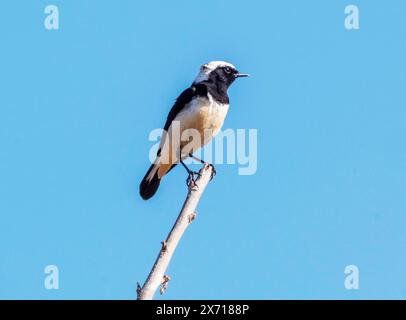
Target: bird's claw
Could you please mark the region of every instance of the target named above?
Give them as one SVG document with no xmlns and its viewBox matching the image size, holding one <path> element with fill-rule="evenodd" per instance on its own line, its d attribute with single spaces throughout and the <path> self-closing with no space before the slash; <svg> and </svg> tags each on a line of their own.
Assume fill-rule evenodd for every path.
<svg viewBox="0 0 406 320">
<path fill-rule="evenodd" d="M 208 164 L 212 169 L 210 180 L 210 181 L 215 177 L 217 173 L 215 168 L 212 164 Z"/>
<path fill-rule="evenodd" d="M 196 183 L 197 178 L 194 176 L 200 176 L 200 172 L 190 171 L 188 175 L 188 177 L 186 181 L 187 186 L 191 189 L 195 188 L 194 187 L 198 188 L 197 184 Z"/>
</svg>

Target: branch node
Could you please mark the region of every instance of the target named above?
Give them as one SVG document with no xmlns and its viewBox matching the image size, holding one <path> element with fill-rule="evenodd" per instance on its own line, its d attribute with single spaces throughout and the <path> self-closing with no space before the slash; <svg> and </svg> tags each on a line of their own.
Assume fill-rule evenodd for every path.
<svg viewBox="0 0 406 320">
<path fill-rule="evenodd" d="M 163 279 L 161 283 L 160 294 L 163 295 L 167 289 L 168 287 L 168 283 L 171 279 L 171 277 L 167 275 L 165 275 L 164 274 Z"/>
<path fill-rule="evenodd" d="M 161 256 L 167 252 L 167 241 L 165 240 L 161 242 L 162 247 L 161 248 Z"/>
<path fill-rule="evenodd" d="M 188 215 L 188 220 L 189 224 L 194 221 L 197 215 L 196 212 L 193 212 Z"/>
<path fill-rule="evenodd" d="M 192 181 L 188 183 L 188 190 L 191 191 L 195 191 L 199 190 L 199 186 L 197 185 L 195 181 L 191 180 Z"/>
</svg>

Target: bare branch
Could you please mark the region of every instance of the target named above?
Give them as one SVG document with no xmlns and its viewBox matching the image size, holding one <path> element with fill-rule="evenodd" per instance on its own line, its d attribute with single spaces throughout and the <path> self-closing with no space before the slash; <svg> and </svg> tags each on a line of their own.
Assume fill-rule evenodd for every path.
<svg viewBox="0 0 406 320">
<path fill-rule="evenodd" d="M 167 275 L 165 273 L 175 250 L 186 229 L 196 217 L 195 210 L 202 195 L 211 178 L 214 169 L 210 165 L 206 165 L 200 170 L 200 174 L 194 187 L 189 189 L 186 199 L 179 215 L 166 240 L 161 242 L 162 246 L 154 265 L 149 275 L 142 288 L 140 287 L 137 288 L 137 296 L 138 300 L 152 300 L 155 293 L 160 286 L 160 293 L 163 294 L 166 290 L 168 286 L 168 283 L 171 278 Z"/>
</svg>

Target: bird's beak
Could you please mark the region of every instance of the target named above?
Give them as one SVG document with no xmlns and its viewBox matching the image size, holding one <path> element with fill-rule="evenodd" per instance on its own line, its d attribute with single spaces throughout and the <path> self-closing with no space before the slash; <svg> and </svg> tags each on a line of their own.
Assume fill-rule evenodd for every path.
<svg viewBox="0 0 406 320">
<path fill-rule="evenodd" d="M 235 76 L 236 78 L 243 77 L 249 77 L 249 74 L 242 73 L 238 72 Z"/>
</svg>

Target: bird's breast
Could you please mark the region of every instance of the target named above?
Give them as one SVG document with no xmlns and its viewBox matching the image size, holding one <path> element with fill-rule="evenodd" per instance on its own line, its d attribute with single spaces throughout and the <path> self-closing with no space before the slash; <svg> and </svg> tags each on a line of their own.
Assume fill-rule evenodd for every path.
<svg viewBox="0 0 406 320">
<path fill-rule="evenodd" d="M 168 137 L 177 136 L 174 134 L 175 122 L 180 131 L 180 139 L 179 143 L 174 140 L 173 144 L 170 145 L 169 150 L 176 149 L 178 145 L 183 153 L 187 155 L 194 152 L 208 143 L 220 130 L 224 122 L 229 107 L 228 104 L 222 104 L 217 102 L 209 96 L 207 97 L 196 97 L 176 116 L 169 129 L 169 133 Z M 169 140 L 173 141 L 171 137 Z"/>
<path fill-rule="evenodd" d="M 204 97 L 200 97 L 193 100 L 185 111 L 183 121 L 181 121 L 181 127 L 183 130 L 188 129 L 194 129 L 198 130 L 202 135 L 205 130 L 213 131 L 213 136 L 219 131 L 223 124 L 228 111 L 229 105 L 219 103 L 214 100 L 209 96 L 209 98 Z"/>
</svg>

